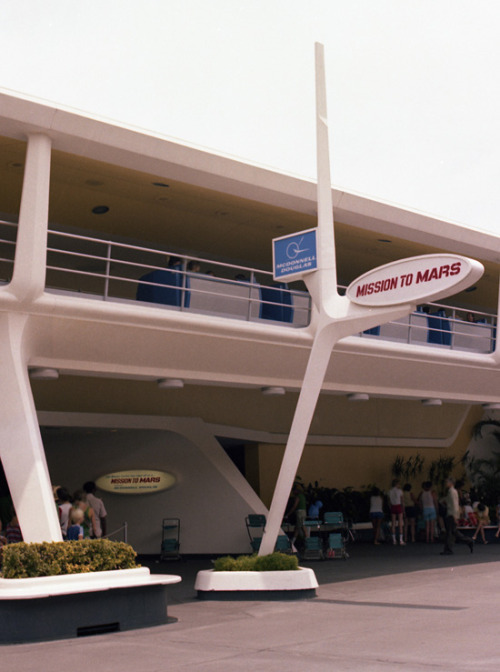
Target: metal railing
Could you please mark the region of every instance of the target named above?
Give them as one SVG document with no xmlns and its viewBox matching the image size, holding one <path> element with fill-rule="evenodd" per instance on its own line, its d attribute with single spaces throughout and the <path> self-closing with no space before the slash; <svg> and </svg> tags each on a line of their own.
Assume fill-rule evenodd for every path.
<svg viewBox="0 0 500 672">
<path fill-rule="evenodd" d="M 47 254 L 47 289 L 64 292 L 71 291 L 87 297 L 113 301 L 143 301 L 177 310 L 228 316 L 248 320 L 272 320 L 295 326 L 304 326 L 309 323 L 311 306 L 310 297 L 306 292 L 273 283 L 273 276 L 269 272 L 187 255 L 179 256 L 175 252 L 159 250 L 50 230 Z"/>
<path fill-rule="evenodd" d="M 99 300 L 127 302 L 147 302 L 157 307 L 252 321 L 269 320 L 296 327 L 306 326 L 310 322 L 311 302 L 307 291 L 274 283 L 270 272 L 173 252 L 127 244 L 59 231 L 50 230 L 48 237 L 46 291 L 75 295 Z M 407 318 L 384 324 L 358 335 L 364 338 L 369 338 L 484 353 L 493 351 L 495 347 L 497 318 L 494 314 L 435 303 L 422 306 Z M 12 276 L 17 230 L 16 224 L 0 220 L 0 282 L 8 282 Z"/>
<path fill-rule="evenodd" d="M 102 538 L 110 539 L 119 535 L 122 537 L 122 542 L 128 543 L 128 522 L 123 522 L 121 526 L 112 532 L 108 533 Z"/>
<path fill-rule="evenodd" d="M 17 224 L 0 220 L 0 282 L 6 283 L 10 281 L 12 277 L 14 264 L 15 250 L 17 234 Z"/>
<path fill-rule="evenodd" d="M 484 353 L 492 352 L 495 348 L 496 340 L 496 316 L 482 311 L 473 311 L 436 303 L 420 306 L 419 310 L 402 319 L 388 323 L 362 333 L 362 337 L 373 337 L 415 345 L 423 344 L 450 349 Z"/>
</svg>

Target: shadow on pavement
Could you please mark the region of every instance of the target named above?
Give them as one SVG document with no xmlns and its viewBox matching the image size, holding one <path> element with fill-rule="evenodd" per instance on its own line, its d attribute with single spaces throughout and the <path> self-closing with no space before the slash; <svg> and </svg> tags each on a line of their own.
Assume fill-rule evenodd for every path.
<svg viewBox="0 0 500 672">
<path fill-rule="evenodd" d="M 378 546 L 364 542 L 350 543 L 347 549 L 349 555 L 348 559 L 317 560 L 300 560 L 300 565 L 314 569 L 319 585 L 412 572 L 485 563 L 500 561 L 500 542 L 490 543 L 486 546 L 476 542 L 472 555 L 465 544 L 457 544 L 453 556 L 440 556 L 443 547 L 441 543 L 427 544 L 418 542 L 404 546 L 385 544 Z M 198 571 L 211 568 L 214 556 L 190 556 L 175 560 L 160 562 L 157 556 L 138 557 L 139 562 L 153 573 L 175 574 L 182 577 L 182 582 L 172 585 L 168 590 L 170 604 L 197 600 L 194 585 Z"/>
</svg>

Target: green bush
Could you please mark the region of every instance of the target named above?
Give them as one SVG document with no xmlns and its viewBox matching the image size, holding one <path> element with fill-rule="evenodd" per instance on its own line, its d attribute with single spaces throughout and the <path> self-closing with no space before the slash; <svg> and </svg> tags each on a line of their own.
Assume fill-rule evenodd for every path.
<svg viewBox="0 0 500 672">
<path fill-rule="evenodd" d="M 296 556 L 292 555 L 276 552 L 272 554 L 263 556 L 251 555 L 252 556 L 244 555 L 236 557 L 228 556 L 221 557 L 215 560 L 214 565 L 214 571 L 281 571 L 298 570 L 298 561 Z"/>
<path fill-rule="evenodd" d="M 116 542 L 105 539 L 90 539 L 77 541 L 32 543 L 22 542 L 3 546 L 3 561 L 2 574 L 5 579 L 24 578 L 93 572 L 122 569 L 128 569 L 137 567 L 135 560 L 136 554 L 131 546 L 122 542 Z"/>
</svg>

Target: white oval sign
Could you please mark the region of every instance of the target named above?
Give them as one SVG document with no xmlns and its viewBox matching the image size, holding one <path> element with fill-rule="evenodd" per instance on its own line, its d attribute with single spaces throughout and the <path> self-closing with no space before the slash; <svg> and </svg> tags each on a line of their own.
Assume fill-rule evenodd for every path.
<svg viewBox="0 0 500 672">
<path fill-rule="evenodd" d="M 354 303 L 367 306 L 388 306 L 397 304 L 436 300 L 459 292 L 475 283 L 484 274 L 484 267 L 480 262 L 463 256 L 443 253 L 418 256 L 404 259 L 381 266 L 364 274 L 351 283 L 346 291 L 347 297 Z"/>
<path fill-rule="evenodd" d="M 165 490 L 172 487 L 176 482 L 176 477 L 172 474 L 168 472 L 149 470 L 130 470 L 116 472 L 99 477 L 96 481 L 96 487 L 104 491 L 119 494 L 148 494 Z"/>
</svg>

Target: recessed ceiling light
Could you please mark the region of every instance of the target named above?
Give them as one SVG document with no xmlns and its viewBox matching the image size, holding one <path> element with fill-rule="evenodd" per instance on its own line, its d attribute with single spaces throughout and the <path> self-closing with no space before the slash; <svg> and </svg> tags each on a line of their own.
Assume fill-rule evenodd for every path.
<svg viewBox="0 0 500 672">
<path fill-rule="evenodd" d="M 442 401 L 441 399 L 433 398 L 427 398 L 429 399 L 424 399 L 421 401 L 422 405 L 427 406 L 440 406 L 442 405 Z"/>
<path fill-rule="evenodd" d="M 38 367 L 29 370 L 29 375 L 31 379 L 40 380 L 55 380 L 59 378 L 59 372 L 57 369 L 48 367 Z"/>
<path fill-rule="evenodd" d="M 164 378 L 157 381 L 158 388 L 163 389 L 180 389 L 184 387 L 184 382 L 182 379 L 170 378 Z"/>
<path fill-rule="evenodd" d="M 275 396 L 284 395 L 285 393 L 285 388 L 284 388 L 280 386 L 270 386 L 261 388 L 262 395 L 271 396 Z"/>
<path fill-rule="evenodd" d="M 98 205 L 100 206 L 96 206 L 92 209 L 92 213 L 98 215 L 107 213 L 109 211 L 109 207 L 105 205 Z"/>
</svg>

